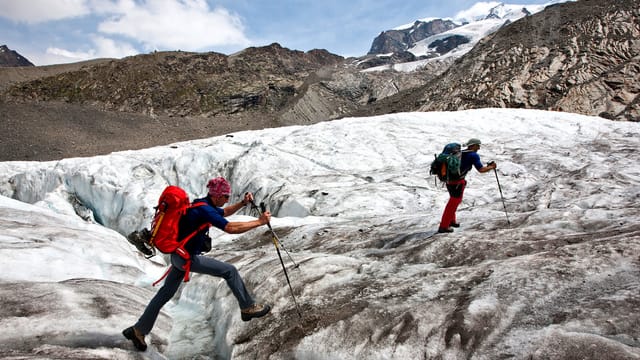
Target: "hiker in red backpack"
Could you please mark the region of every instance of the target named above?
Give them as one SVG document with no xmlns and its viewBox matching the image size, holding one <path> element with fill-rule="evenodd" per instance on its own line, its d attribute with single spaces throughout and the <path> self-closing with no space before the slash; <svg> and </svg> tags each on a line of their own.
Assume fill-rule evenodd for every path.
<svg viewBox="0 0 640 360">
<path fill-rule="evenodd" d="M 201 206 L 190 207 L 180 221 L 179 228 L 179 238 L 183 238 L 200 228 L 204 224 L 208 223 L 228 233 L 236 234 L 245 232 L 270 222 L 271 214 L 266 210 L 259 219 L 243 222 L 229 222 L 225 218 L 253 201 L 252 193 L 246 193 L 242 201 L 222 208 L 224 204 L 228 202 L 231 191 L 231 185 L 222 177 L 217 177 L 208 181 L 208 196 L 200 199 L 196 199 L 193 203 Z M 185 250 L 191 255 L 190 271 L 224 278 L 239 304 L 241 311 L 241 320 L 246 321 L 266 315 L 272 308 L 267 304 L 257 304 L 248 292 L 242 279 L 235 266 L 212 258 L 200 255 L 208 247 L 208 226 L 191 238 L 185 246 Z M 124 330 L 123 335 L 132 342 L 138 350 L 143 351 L 148 347 L 144 339 L 151 330 L 162 307 L 174 296 L 186 274 L 183 269 L 187 260 L 175 253 L 171 253 L 171 266 L 166 276 L 164 284 L 150 302 L 136 324 Z"/>
<path fill-rule="evenodd" d="M 458 207 L 462 200 L 464 191 L 466 184 L 465 176 L 474 166 L 478 172 L 483 173 L 487 172 L 496 168 L 496 162 L 490 162 L 484 167 L 477 152 L 480 148 L 481 142 L 479 139 L 473 138 L 464 143 L 468 148 L 462 151 L 460 163 L 460 178 L 456 180 L 447 181 L 446 186 L 450 197 L 443 213 L 440 225 L 438 231 L 440 233 L 448 233 L 453 232 L 453 227 L 459 227 L 460 225 L 456 219 L 456 212 Z"/>
</svg>

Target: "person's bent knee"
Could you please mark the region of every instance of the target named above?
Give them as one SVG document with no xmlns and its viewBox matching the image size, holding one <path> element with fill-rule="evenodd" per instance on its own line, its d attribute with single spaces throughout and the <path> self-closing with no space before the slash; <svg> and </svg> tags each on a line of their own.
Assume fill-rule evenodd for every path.
<svg viewBox="0 0 640 360">
<path fill-rule="evenodd" d="M 231 264 L 225 264 L 227 265 L 226 268 L 224 272 L 224 277 L 227 278 L 235 277 L 239 275 L 239 272 L 235 266 Z"/>
</svg>

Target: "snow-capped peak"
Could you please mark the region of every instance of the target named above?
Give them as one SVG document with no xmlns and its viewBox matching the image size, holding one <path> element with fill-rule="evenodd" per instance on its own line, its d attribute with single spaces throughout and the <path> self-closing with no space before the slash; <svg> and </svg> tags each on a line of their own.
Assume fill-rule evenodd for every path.
<svg viewBox="0 0 640 360">
<path fill-rule="evenodd" d="M 451 20 L 457 27 L 427 37 L 407 44 L 407 50 L 420 60 L 402 64 L 396 64 L 392 67 L 398 71 L 412 71 L 425 65 L 429 62 L 461 57 L 473 48 L 479 40 L 496 31 L 506 24 L 539 12 L 549 5 L 575 0 L 552 0 L 544 4 L 540 5 L 507 4 L 494 1 L 484 2 L 478 2 L 468 9 L 457 13 Z M 389 69 L 389 65 L 368 69 L 368 71 L 383 70 Z M 396 28 L 410 31 L 406 24 Z M 435 21 L 440 19 L 426 18 L 427 21 Z M 411 26 L 415 27 L 417 22 L 423 21 L 419 19 Z"/>
</svg>

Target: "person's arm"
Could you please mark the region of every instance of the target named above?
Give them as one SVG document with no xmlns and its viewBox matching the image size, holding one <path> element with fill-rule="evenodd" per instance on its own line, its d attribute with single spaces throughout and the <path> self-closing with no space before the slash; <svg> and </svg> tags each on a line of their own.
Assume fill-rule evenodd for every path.
<svg viewBox="0 0 640 360">
<path fill-rule="evenodd" d="M 243 200 L 235 204 L 229 205 L 224 208 L 224 217 L 230 216 L 245 206 L 253 201 L 253 197 L 252 193 L 248 192 L 244 194 L 244 196 Z"/>
<path fill-rule="evenodd" d="M 240 209 L 246 205 L 244 204 L 243 201 L 239 202 L 238 203 L 229 205 L 224 208 L 224 217 L 230 216 L 231 215 L 235 213 Z"/>
<path fill-rule="evenodd" d="M 478 172 L 483 173 L 487 172 L 496 168 L 496 166 L 495 162 L 490 162 L 485 166 L 483 166 L 482 161 L 481 163 L 480 157 L 477 153 L 473 152 L 468 156 L 472 156 L 472 161 L 473 165 L 476 169 Z"/>
<path fill-rule="evenodd" d="M 259 219 L 243 222 L 228 222 L 226 226 L 224 227 L 224 231 L 231 234 L 239 234 L 266 224 L 270 222 L 271 214 L 267 211 L 262 214 Z"/>
<path fill-rule="evenodd" d="M 481 173 L 484 173 L 490 171 L 494 169 L 496 169 L 497 166 L 495 162 L 491 161 L 493 162 L 489 162 L 486 166 L 483 166 L 477 170 Z"/>
</svg>

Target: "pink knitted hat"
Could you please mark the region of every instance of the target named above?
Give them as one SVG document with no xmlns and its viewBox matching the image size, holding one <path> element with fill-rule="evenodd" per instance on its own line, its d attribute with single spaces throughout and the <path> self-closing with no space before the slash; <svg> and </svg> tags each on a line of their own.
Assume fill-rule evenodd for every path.
<svg viewBox="0 0 640 360">
<path fill-rule="evenodd" d="M 207 188 L 209 189 L 208 194 L 211 196 L 216 196 L 229 195 L 231 192 L 231 187 L 228 181 L 222 177 L 218 177 L 212 179 L 208 181 Z"/>
</svg>

